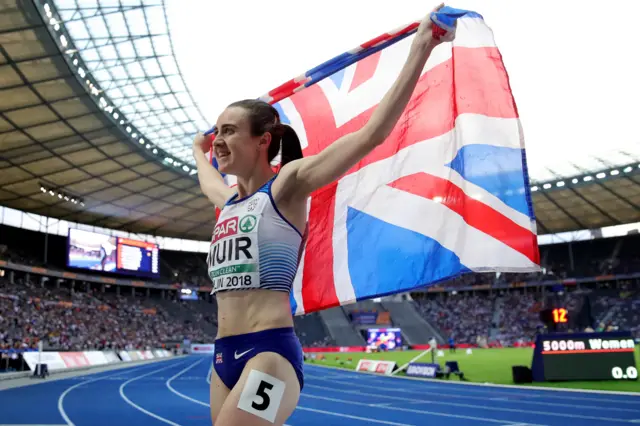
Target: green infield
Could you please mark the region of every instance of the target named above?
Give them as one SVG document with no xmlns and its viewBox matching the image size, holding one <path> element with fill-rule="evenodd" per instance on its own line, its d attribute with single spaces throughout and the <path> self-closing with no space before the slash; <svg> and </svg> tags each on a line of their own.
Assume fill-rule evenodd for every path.
<svg viewBox="0 0 640 426">
<path fill-rule="evenodd" d="M 471 354 L 467 354 L 465 349 L 458 349 L 456 353 L 451 353 L 447 350 L 443 350 L 444 356 L 436 357 L 435 361 L 443 366 L 446 361 L 456 360 L 466 379 L 471 382 L 513 385 L 511 366 L 517 365 L 531 366 L 533 348 L 501 348 L 499 349 L 473 349 Z M 363 353 L 322 353 L 326 359 L 306 361 L 318 365 L 323 365 L 354 370 L 360 359 L 395 361 L 399 366 L 404 365 L 423 351 L 405 351 L 403 352 Z M 640 381 L 615 381 L 570 382 L 534 383 L 525 385 L 529 386 L 602 390 L 636 392 L 640 392 Z M 428 353 L 416 362 L 431 362 L 432 356 Z M 636 364 L 640 368 L 640 349 L 635 351 Z M 452 377 L 449 381 L 458 381 L 458 378 Z"/>
</svg>

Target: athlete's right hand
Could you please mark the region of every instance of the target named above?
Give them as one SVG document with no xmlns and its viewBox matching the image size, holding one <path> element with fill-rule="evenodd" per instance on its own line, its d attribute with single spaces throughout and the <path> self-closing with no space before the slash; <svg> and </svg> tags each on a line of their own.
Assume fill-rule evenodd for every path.
<svg viewBox="0 0 640 426">
<path fill-rule="evenodd" d="M 202 133 L 198 133 L 195 137 L 193 143 L 193 149 L 207 153 L 211 150 L 212 144 L 212 136 L 206 136 Z"/>
<path fill-rule="evenodd" d="M 433 30 L 434 24 L 431 20 L 431 14 L 438 11 L 444 7 L 444 3 L 441 3 L 432 10 L 421 22 L 417 30 L 416 35 L 414 39 L 414 45 L 431 49 L 442 42 L 442 40 L 433 37 Z"/>
</svg>

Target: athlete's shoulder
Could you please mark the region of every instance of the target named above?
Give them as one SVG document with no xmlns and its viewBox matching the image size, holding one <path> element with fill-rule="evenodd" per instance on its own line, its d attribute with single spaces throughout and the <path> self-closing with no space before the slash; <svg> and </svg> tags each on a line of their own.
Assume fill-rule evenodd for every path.
<svg viewBox="0 0 640 426">
<path fill-rule="evenodd" d="M 287 201 L 299 198 L 302 198 L 306 199 L 306 196 L 302 197 L 298 197 L 300 192 L 297 187 L 298 175 L 298 171 L 300 170 L 300 166 L 305 159 L 304 158 L 292 161 L 284 165 L 279 171 L 271 187 L 272 194 L 277 201 Z"/>
</svg>

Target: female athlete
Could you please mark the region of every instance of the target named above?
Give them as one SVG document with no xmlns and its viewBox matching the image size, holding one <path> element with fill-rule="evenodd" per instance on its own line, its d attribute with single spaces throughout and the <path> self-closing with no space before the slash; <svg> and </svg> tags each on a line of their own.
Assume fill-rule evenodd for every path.
<svg viewBox="0 0 640 426">
<path fill-rule="evenodd" d="M 261 100 L 245 100 L 229 105 L 217 120 L 214 140 L 201 134 L 196 135 L 193 146 L 201 190 L 221 212 L 214 229 L 208 260 L 208 269 L 218 306 L 218 334 L 216 338 L 210 394 L 212 421 L 217 426 L 263 426 L 282 425 L 295 409 L 303 386 L 303 356 L 301 346 L 294 332 L 289 296 L 306 235 L 307 199 L 313 191 L 333 182 L 385 140 L 395 126 L 409 101 L 430 53 L 439 42 L 432 37 L 432 23 L 428 15 L 419 26 L 407 60 L 396 81 L 362 128 L 341 138 L 315 156 L 303 158 L 299 140 L 292 128 L 281 123 L 276 109 Z M 229 188 L 205 156 L 212 146 L 221 172 L 237 176 L 237 187 Z M 279 172 L 275 173 L 269 164 L 281 149 L 282 162 Z"/>
</svg>

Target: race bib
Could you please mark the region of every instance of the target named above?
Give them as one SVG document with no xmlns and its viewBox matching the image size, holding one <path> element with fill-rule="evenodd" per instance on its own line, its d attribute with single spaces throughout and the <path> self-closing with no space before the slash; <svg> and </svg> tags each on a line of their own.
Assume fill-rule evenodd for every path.
<svg viewBox="0 0 640 426">
<path fill-rule="evenodd" d="M 220 218 L 214 229 L 208 259 L 208 273 L 213 285 L 211 294 L 223 290 L 249 289 L 260 288 L 259 271 L 258 231 L 263 209 L 257 207 L 255 199 L 250 201 L 253 208 L 249 211 L 241 205 L 231 207 Z M 262 204 L 261 199 L 257 204 Z"/>
</svg>

